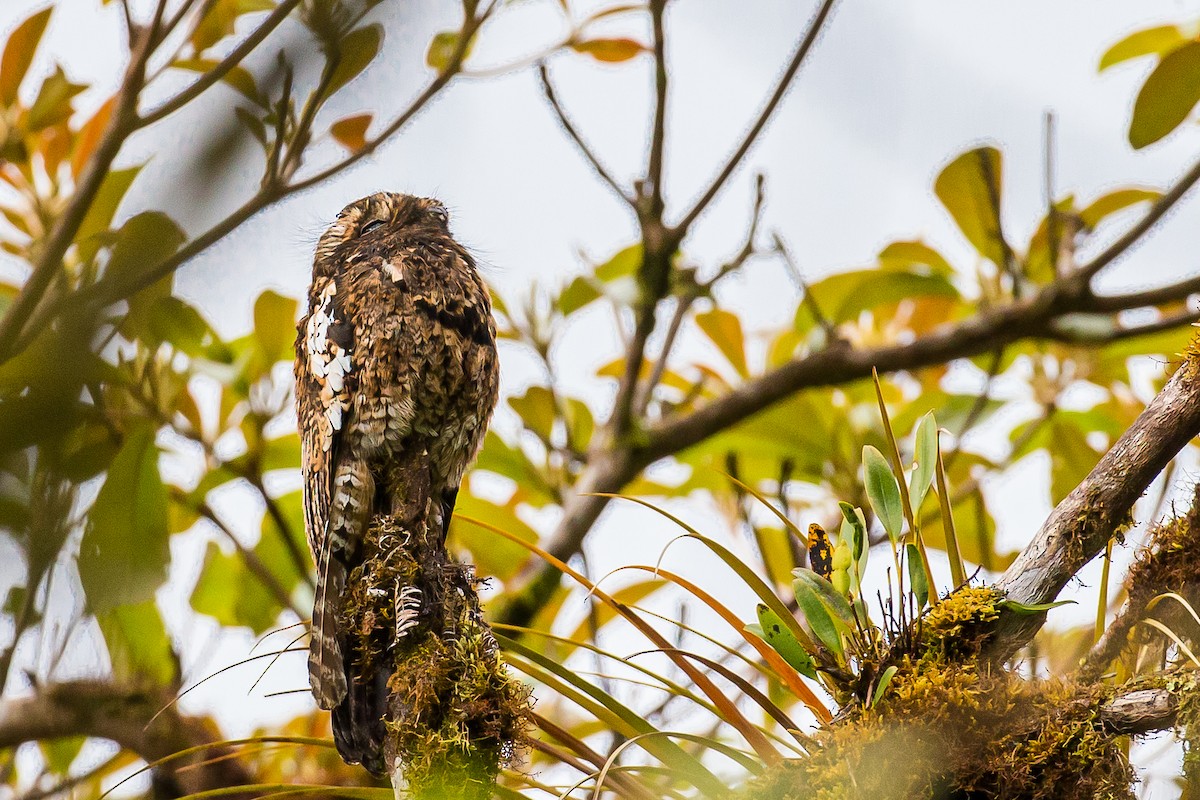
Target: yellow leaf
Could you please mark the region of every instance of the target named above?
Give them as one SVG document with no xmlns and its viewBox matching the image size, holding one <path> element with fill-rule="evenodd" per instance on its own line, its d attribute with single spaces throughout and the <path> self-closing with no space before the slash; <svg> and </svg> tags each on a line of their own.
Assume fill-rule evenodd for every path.
<svg viewBox="0 0 1200 800">
<path fill-rule="evenodd" d="M 981 147 L 963 153 L 942 170 L 935 182 L 935 193 L 954 220 L 965 237 L 979 253 L 999 266 L 1004 266 L 1006 249 L 1001 235 L 999 202 L 1002 188 L 1001 173 L 1002 161 L 1000 151 L 993 147 Z"/>
<path fill-rule="evenodd" d="M 695 315 L 695 320 L 698 326 L 718 348 L 741 377 L 747 377 L 748 371 L 744 346 L 744 337 L 740 321 L 734 313 L 720 309 L 713 310 Z"/>
</svg>

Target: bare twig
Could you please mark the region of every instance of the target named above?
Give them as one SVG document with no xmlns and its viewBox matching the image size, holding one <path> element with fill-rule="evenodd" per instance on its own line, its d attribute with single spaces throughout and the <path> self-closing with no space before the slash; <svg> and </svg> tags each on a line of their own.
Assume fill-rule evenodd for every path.
<svg viewBox="0 0 1200 800">
<path fill-rule="evenodd" d="M 799 285 L 802 291 L 802 301 L 808 308 L 815 320 L 825 333 L 827 345 L 838 341 L 837 329 L 824 313 L 811 289 L 810 285 L 804 276 L 782 236 L 777 231 L 772 234 L 775 250 L 781 257 L 786 268 L 791 276 Z"/>
<path fill-rule="evenodd" d="M 266 39 L 299 4 L 300 0 L 282 0 L 269 15 L 222 59 L 176 95 L 167 100 L 151 111 L 139 117 L 136 124 L 139 128 L 153 124 L 183 108 L 225 77 L 230 71 L 236 67 Z"/>
<path fill-rule="evenodd" d="M 1200 275 L 1167 286 L 1116 296 L 1107 296 L 1095 295 L 1089 298 L 1086 306 L 1089 311 L 1111 312 L 1158 305 L 1168 303 L 1182 302 L 1191 296 L 1200 293 Z"/>
<path fill-rule="evenodd" d="M 560 102 L 548 72 L 545 62 L 539 62 L 537 66 L 544 95 L 560 125 L 600 178 L 623 200 L 632 206 L 635 200 L 606 169 L 597 155 L 585 141 L 566 113 Z"/>
<path fill-rule="evenodd" d="M 123 144 L 135 128 L 137 100 L 144 85 L 146 63 L 153 52 L 152 34 L 158 22 L 159 6 L 154 24 L 143 30 L 132 52 L 130 62 L 123 79 L 108 124 L 67 205 L 55 221 L 46 240 L 40 243 L 39 254 L 30 275 L 0 321 L 0 363 L 6 362 L 15 352 L 14 348 L 25 327 L 50 285 L 61 272 L 63 259 Z"/>
<path fill-rule="evenodd" d="M 1085 283 L 1110 264 L 1123 255 L 1145 235 L 1200 179 L 1200 161 L 1196 162 L 1176 183 L 1155 202 L 1143 217 L 1115 241 L 1090 261 L 1080 266 L 1076 273 L 1076 279 Z"/>
<path fill-rule="evenodd" d="M 668 0 L 650 0 L 649 4 L 652 22 L 655 88 L 655 111 L 646 171 L 646 181 L 649 185 L 649 208 L 643 213 L 660 218 L 664 208 L 663 191 L 664 154 L 667 122 L 666 110 L 669 91 L 669 74 L 666 61 L 664 25 L 665 10 Z"/>
<path fill-rule="evenodd" d="M 837 0 L 824 0 L 767 103 L 739 145 L 724 166 L 717 174 L 701 196 L 675 227 L 680 231 L 687 231 L 692 224 L 720 192 L 746 155 L 786 94 L 794 77 L 817 39 L 834 5 Z"/>
<path fill-rule="evenodd" d="M 278 581 L 278 579 L 253 551 L 243 545 L 234 533 L 217 515 L 207 503 L 201 502 L 192 506 L 196 512 L 206 519 L 223 534 L 232 545 L 248 568 L 282 607 L 290 611 L 299 619 L 306 619 L 294 605 L 289 594 Z M 186 503 L 186 498 L 182 492 L 177 492 L 175 499 L 181 503 Z"/>
</svg>

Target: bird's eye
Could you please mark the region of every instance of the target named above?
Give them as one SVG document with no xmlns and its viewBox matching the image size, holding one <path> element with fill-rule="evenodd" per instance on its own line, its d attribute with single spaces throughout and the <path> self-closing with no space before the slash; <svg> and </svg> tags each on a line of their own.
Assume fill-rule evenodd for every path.
<svg viewBox="0 0 1200 800">
<path fill-rule="evenodd" d="M 372 220 L 363 225 L 359 230 L 359 235 L 364 235 L 369 233 L 374 230 L 375 230 L 384 225 L 384 220 Z"/>
</svg>

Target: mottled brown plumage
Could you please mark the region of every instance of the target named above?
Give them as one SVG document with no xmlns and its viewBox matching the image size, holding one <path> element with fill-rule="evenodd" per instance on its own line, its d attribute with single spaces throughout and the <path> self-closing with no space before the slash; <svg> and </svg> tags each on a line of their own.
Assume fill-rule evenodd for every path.
<svg viewBox="0 0 1200 800">
<path fill-rule="evenodd" d="M 410 519 L 432 506 L 434 519 L 425 520 L 445 532 L 463 473 L 477 452 L 496 402 L 498 383 L 495 331 L 487 290 L 468 252 L 449 235 L 447 211 L 436 200 L 379 192 L 347 206 L 317 243 L 307 313 L 298 324 L 296 375 L 297 413 L 302 442 L 306 530 L 318 573 L 309 661 L 310 685 L 320 707 L 334 710 L 334 736 L 346 760 L 362 761 L 370 756 L 366 742 L 381 736 L 387 674 L 359 674 L 338 627 L 338 609 L 348 576 L 363 557 L 360 548 L 370 518 L 378 514 Z M 412 587 L 397 587 L 396 641 L 420 612 L 421 594 Z M 414 468 L 422 473 L 420 498 L 410 490 Z"/>
</svg>

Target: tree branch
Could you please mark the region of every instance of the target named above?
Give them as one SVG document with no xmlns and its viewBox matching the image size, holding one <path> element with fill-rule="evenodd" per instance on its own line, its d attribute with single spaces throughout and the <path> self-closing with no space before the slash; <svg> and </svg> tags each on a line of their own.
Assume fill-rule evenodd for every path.
<svg viewBox="0 0 1200 800">
<path fill-rule="evenodd" d="M 1111 733 L 1127 735 L 1137 735 L 1170 728 L 1175 724 L 1179 708 L 1179 699 L 1176 694 L 1166 689 L 1139 689 L 1114 698 L 1100 709 L 1100 721 Z"/>
<path fill-rule="evenodd" d="M 1189 347 L 1184 360 L 1170 380 L 1128 430 L 1111 446 L 1088 476 L 1053 511 L 1029 545 L 1018 556 L 995 586 L 1017 603 L 1036 604 L 1052 601 L 1068 580 L 1103 549 L 1109 537 L 1127 521 L 1133 505 L 1168 462 L 1200 431 L 1200 336 Z M 1019 648 L 1042 626 L 1044 615 L 1020 617 L 1008 613 L 1002 617 L 992 652 L 1002 659 Z"/>
<path fill-rule="evenodd" d="M 232 69 L 240 64 L 299 4 L 300 0 L 283 0 L 256 28 L 219 62 L 172 98 L 164 102 L 152 111 L 138 118 L 135 127 L 142 128 L 155 123 L 183 108 L 225 77 Z"/>
<path fill-rule="evenodd" d="M 1091 295 L 1065 278 L 1018 302 L 993 308 L 965 321 L 943 327 L 907 343 L 859 349 L 842 344 L 805 355 L 745 383 L 724 396 L 684 416 L 665 419 L 641 432 L 638 442 L 605 454 L 604 461 L 586 467 L 579 479 L 579 491 L 617 493 L 651 463 L 691 447 L 801 390 L 840 384 L 870 376 L 873 366 L 882 374 L 925 367 L 985 353 L 1020 340 L 1059 338 L 1052 328 L 1055 321 L 1084 307 Z M 608 502 L 603 497 L 575 497 L 564 508 L 564 515 L 544 547 L 559 559 L 566 559 L 578 551 L 586 535 Z M 1138 335 L 1184 324 L 1193 315 L 1177 315 L 1148 325 L 1073 339 L 1076 344 L 1102 344 L 1124 336 Z M 547 573 L 529 583 L 551 589 L 557 585 Z M 1044 602 L 1015 597 L 1022 602 Z"/>
<path fill-rule="evenodd" d="M 740 144 L 700 198 L 675 227 L 676 231 L 685 232 L 719 193 L 744 158 L 771 117 L 790 86 L 791 82 L 817 39 L 836 0 L 823 0 L 822 4 L 770 98 Z"/>
<path fill-rule="evenodd" d="M 1076 274 L 1076 279 L 1086 282 L 1122 255 L 1141 239 L 1192 187 L 1200 178 L 1200 160 L 1155 202 L 1142 218 L 1115 241 L 1089 262 L 1080 266 Z"/>
<path fill-rule="evenodd" d="M 0 321 L 0 363 L 4 363 L 16 352 L 14 348 L 26 326 L 26 322 L 41 302 L 46 291 L 62 270 L 63 259 L 124 142 L 136 126 L 136 104 L 144 83 L 146 64 L 153 50 L 152 37 L 158 18 L 156 13 L 155 24 L 142 30 L 141 38 L 132 54 L 107 126 L 68 203 L 54 223 L 46 240 L 41 243 L 37 260 L 29 277 Z"/>
<path fill-rule="evenodd" d="M 632 206 L 635 202 L 633 198 L 605 168 L 596 154 L 583 139 L 580 133 L 570 120 L 560 102 L 548 72 L 545 62 L 539 62 L 537 68 L 544 95 L 560 125 L 600 178 L 623 200 Z"/>
<path fill-rule="evenodd" d="M 136 754 L 147 762 L 153 762 L 189 748 L 211 744 L 215 741 L 205 720 L 181 715 L 172 705 L 155 718 L 156 713 L 173 699 L 164 689 L 138 689 L 104 681 L 79 680 L 43 686 L 34 696 L 0 701 L 0 748 L 10 748 L 31 741 L 83 736 L 107 739 Z M 213 758 L 232 754 L 228 748 L 215 746 L 209 750 L 178 759 L 160 767 L 161 773 L 172 780 L 181 795 L 248 784 L 253 782 L 244 764 L 236 758 Z"/>
</svg>

